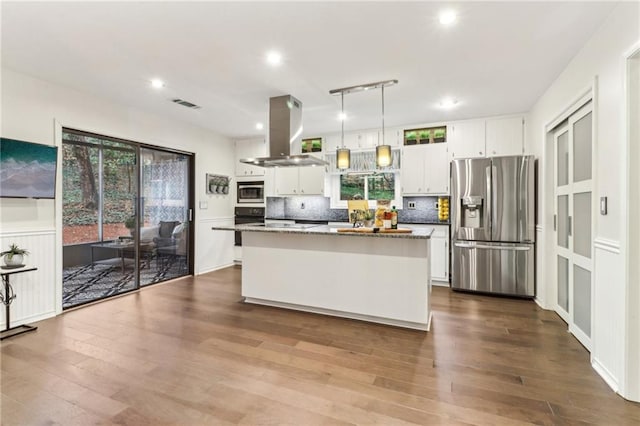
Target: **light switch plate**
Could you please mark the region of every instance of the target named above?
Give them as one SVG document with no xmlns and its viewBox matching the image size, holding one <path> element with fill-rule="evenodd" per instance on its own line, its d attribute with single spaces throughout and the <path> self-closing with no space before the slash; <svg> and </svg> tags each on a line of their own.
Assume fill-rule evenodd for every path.
<svg viewBox="0 0 640 426">
<path fill-rule="evenodd" d="M 208 202 L 206 201 L 200 201 L 199 204 L 199 208 L 202 209 L 207 209 L 208 207 Z"/>
<path fill-rule="evenodd" d="M 606 196 L 604 197 L 600 197 L 600 214 L 603 215 L 607 215 L 607 198 Z"/>
</svg>

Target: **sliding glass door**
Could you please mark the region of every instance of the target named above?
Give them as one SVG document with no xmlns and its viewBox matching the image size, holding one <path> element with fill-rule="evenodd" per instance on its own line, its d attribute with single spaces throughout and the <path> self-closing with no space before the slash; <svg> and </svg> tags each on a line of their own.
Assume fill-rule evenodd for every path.
<svg viewBox="0 0 640 426">
<path fill-rule="evenodd" d="M 190 256 L 190 192 L 189 181 L 192 156 L 144 147 L 140 149 L 141 167 L 140 231 L 139 250 L 142 260 L 140 278 L 140 284 L 144 286 L 156 282 L 183 276 L 189 274 Z M 155 257 L 155 269 L 151 268 L 152 261 Z"/>
<path fill-rule="evenodd" d="M 63 128 L 63 308 L 68 308 L 137 289 L 142 286 L 192 274 L 192 252 L 190 218 L 192 205 L 191 184 L 193 161 L 191 155 L 163 150 L 113 138 Z"/>
<path fill-rule="evenodd" d="M 137 148 L 133 145 L 99 137 L 65 130 L 63 137 L 63 307 L 67 308 L 136 289 L 137 267 L 132 235 L 138 181 L 136 174 Z"/>
</svg>

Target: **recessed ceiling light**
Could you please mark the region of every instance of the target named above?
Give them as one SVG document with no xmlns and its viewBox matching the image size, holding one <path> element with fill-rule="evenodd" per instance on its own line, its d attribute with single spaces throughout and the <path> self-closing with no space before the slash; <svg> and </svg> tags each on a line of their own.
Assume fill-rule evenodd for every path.
<svg viewBox="0 0 640 426">
<path fill-rule="evenodd" d="M 347 119 L 347 117 L 346 113 L 342 112 L 341 112 L 339 113 L 338 114 L 338 119 L 339 121 L 343 121 Z"/>
<path fill-rule="evenodd" d="M 451 10 L 446 10 L 441 12 L 439 16 L 439 20 L 442 25 L 449 25 L 453 24 L 456 20 L 457 19 L 457 15 L 455 11 L 450 9 Z"/>
<path fill-rule="evenodd" d="M 165 84 L 162 80 L 158 79 L 152 79 L 151 81 L 151 85 L 153 88 L 160 89 L 164 87 L 165 85 Z"/>
<path fill-rule="evenodd" d="M 256 129 L 259 130 L 263 130 L 264 128 L 264 127 L 263 123 L 259 122 L 257 123 L 256 124 Z"/>
<path fill-rule="evenodd" d="M 281 64 L 282 60 L 282 56 L 279 52 L 275 51 L 271 51 L 267 53 L 266 57 L 267 63 L 273 66 L 277 66 Z"/>
<path fill-rule="evenodd" d="M 440 103 L 440 107 L 444 109 L 450 109 L 454 107 L 458 104 L 458 101 L 452 98 L 444 98 Z"/>
</svg>

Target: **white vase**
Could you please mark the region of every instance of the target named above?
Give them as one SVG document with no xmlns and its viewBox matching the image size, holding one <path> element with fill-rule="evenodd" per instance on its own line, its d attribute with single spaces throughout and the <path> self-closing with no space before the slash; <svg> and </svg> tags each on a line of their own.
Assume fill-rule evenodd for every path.
<svg viewBox="0 0 640 426">
<path fill-rule="evenodd" d="M 4 261 L 7 266 L 13 266 L 22 265 L 23 263 L 23 255 L 21 254 L 15 254 L 11 257 L 10 258 L 8 254 L 4 256 Z"/>
</svg>

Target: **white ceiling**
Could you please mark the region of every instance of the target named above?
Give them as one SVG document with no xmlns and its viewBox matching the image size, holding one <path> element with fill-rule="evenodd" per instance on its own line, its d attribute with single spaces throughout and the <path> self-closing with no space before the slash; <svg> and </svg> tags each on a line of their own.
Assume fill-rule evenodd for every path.
<svg viewBox="0 0 640 426">
<path fill-rule="evenodd" d="M 84 2 L 1 3 L 2 66 L 180 120 L 192 122 L 235 138 L 265 133 L 254 128 L 257 121 L 267 122 L 268 98 L 290 93 L 302 101 L 305 134 L 339 131 L 340 98 L 329 95 L 331 89 L 388 79 L 399 79 L 399 84 L 385 90 L 387 126 L 523 112 L 527 112 L 608 15 L 616 3 L 572 2 L 493 3 L 489 2 L 446 3 L 424 2 L 292 2 L 286 3 L 264 2 Z M 380 127 L 380 90 L 345 95 L 346 130 Z M 438 13 L 445 8 L 454 8 L 459 15 L 457 24 L 444 28 L 438 21 Z M 284 64 L 274 69 L 265 63 L 265 53 L 272 48 L 283 52 Z M 167 101 L 175 96 L 202 106 L 201 110 L 190 110 Z M 456 98 L 460 103 L 452 111 L 437 108 L 444 95 Z M 156 77 L 166 80 L 166 87 L 160 91 L 150 88 L 149 81 Z"/>
</svg>

